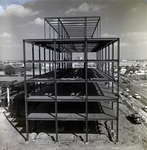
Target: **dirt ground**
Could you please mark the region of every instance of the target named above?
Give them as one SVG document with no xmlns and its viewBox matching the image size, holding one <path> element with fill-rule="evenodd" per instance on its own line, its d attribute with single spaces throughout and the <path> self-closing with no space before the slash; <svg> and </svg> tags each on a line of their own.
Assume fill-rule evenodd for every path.
<svg viewBox="0 0 147 150">
<path fill-rule="evenodd" d="M 119 143 L 111 142 L 109 139 L 106 135 L 108 134 L 101 134 L 97 135 L 93 134 L 89 134 L 89 141 L 90 142 L 86 143 L 81 139 L 85 139 L 85 134 L 81 135 L 65 134 L 59 135 L 59 142 L 55 143 L 52 135 L 50 135 L 43 133 L 38 134 L 34 133 L 30 134 L 30 141 L 26 142 L 22 135 L 19 134 L 19 133 L 6 118 L 4 114 L 5 109 L 1 108 L 0 109 L 0 150 L 147 150 L 147 130 L 145 126 L 141 124 L 132 124 L 126 117 L 129 113 L 128 109 L 126 105 L 120 103 L 120 109 L 119 114 L 120 112 L 119 131 Z M 104 128 L 101 131 L 106 132 Z"/>
</svg>

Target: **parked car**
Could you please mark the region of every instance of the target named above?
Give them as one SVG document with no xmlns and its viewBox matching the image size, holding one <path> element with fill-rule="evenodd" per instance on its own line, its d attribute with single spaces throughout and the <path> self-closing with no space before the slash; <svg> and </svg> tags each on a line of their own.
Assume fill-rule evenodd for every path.
<svg viewBox="0 0 147 150">
<path fill-rule="evenodd" d="M 123 95 L 126 97 L 130 96 L 129 95 L 126 91 Z"/>
<path fill-rule="evenodd" d="M 122 95 L 124 95 L 126 97 L 129 95 L 127 91 L 124 90 L 122 93 Z"/>
<path fill-rule="evenodd" d="M 140 113 L 139 115 L 138 112 L 134 112 L 136 113 L 130 114 L 131 119 L 133 119 L 133 121 L 137 124 L 141 124 L 142 120 Z"/>
<path fill-rule="evenodd" d="M 137 99 L 141 99 L 141 96 L 139 94 L 135 93 L 133 97 Z"/>
<path fill-rule="evenodd" d="M 147 106 L 143 106 L 142 108 L 146 113 L 147 111 Z"/>
<path fill-rule="evenodd" d="M 132 95 L 128 94 L 127 98 L 131 99 L 132 97 Z"/>
<path fill-rule="evenodd" d="M 129 92 L 129 89 L 127 88 L 126 87 L 125 91 Z"/>
</svg>

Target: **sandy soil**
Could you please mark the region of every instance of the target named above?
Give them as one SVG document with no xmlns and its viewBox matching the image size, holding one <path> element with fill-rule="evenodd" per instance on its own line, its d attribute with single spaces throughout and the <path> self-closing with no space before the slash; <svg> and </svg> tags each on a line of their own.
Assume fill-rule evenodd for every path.
<svg viewBox="0 0 147 150">
<path fill-rule="evenodd" d="M 132 124 L 126 117 L 129 113 L 128 109 L 125 104 L 120 104 L 120 111 L 119 132 L 119 142 L 117 143 L 111 142 L 107 136 L 106 131 L 104 128 L 102 130 L 104 134 L 97 135 L 91 134 L 89 136 L 89 141 L 90 142 L 86 143 L 81 140 L 86 138 L 85 137 L 84 135 L 80 135 L 66 134 L 59 135 L 59 142 L 57 143 L 56 144 L 53 140 L 52 135 L 48 135 L 44 133 L 37 134 L 35 133 L 30 134 L 30 139 L 32 139 L 28 142 L 25 141 L 25 140 L 6 118 L 3 112 L 5 111 L 4 109 L 0 108 L 0 150 L 80 150 L 132 150 L 147 150 L 147 144 L 146 127 L 143 125 L 136 124 Z"/>
</svg>

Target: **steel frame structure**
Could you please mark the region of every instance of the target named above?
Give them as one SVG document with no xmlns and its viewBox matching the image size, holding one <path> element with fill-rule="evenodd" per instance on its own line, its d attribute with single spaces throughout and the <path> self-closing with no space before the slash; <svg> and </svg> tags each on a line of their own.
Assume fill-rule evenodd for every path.
<svg viewBox="0 0 147 150">
<path fill-rule="evenodd" d="M 78 121 L 84 121 L 86 128 L 86 143 L 88 140 L 88 121 L 97 121 L 101 120 L 106 121 L 112 121 L 111 128 L 112 130 L 114 127 L 112 122 L 116 121 L 116 141 L 118 141 L 119 119 L 119 72 L 118 74 L 120 51 L 120 43 L 119 38 L 101 38 L 101 33 L 100 16 L 93 16 L 89 17 L 48 17 L 44 18 L 44 39 L 24 39 L 23 42 L 24 70 L 25 105 L 25 107 L 27 140 L 29 140 L 29 121 L 36 120 L 44 120 L 48 121 L 53 120 L 55 121 L 55 125 L 56 141 L 58 141 L 58 122 L 61 121 L 71 120 Z M 79 97 L 75 95 L 59 95 L 59 84 L 63 85 L 66 84 L 74 84 L 72 83 L 84 84 L 84 94 Z M 85 113 L 74 113 L 74 115 L 69 113 L 63 115 L 63 113 L 59 113 L 58 107 L 62 102 L 67 103 L 75 102 L 76 103 L 80 102 L 84 103 L 85 107 Z M 53 91 L 52 96 L 47 96 L 44 94 L 35 94 L 35 87 L 33 95 L 28 89 L 28 85 L 31 84 L 35 85 L 39 82 L 45 86 L 49 84 L 53 84 Z M 54 103 L 54 111 L 49 113 L 39 113 L 29 112 L 29 102 L 37 103 L 38 102 L 47 104 Z M 69 77 L 69 70 L 72 69 L 72 63 L 82 63 L 84 67 L 82 73 L 84 76 L 76 78 Z M 94 103 L 99 102 L 103 106 L 109 102 L 110 106 L 101 113 L 94 114 L 90 114 L 88 110 L 90 103 Z M 95 89 L 99 89 L 104 94 L 100 95 L 89 95 L 90 91 L 89 86 L 90 82 L 94 85 Z M 26 78 L 27 74 L 27 63 L 31 63 L 33 72 L 32 74 L 32 78 L 28 79 Z M 83 52 L 84 58 L 81 60 L 73 60 L 72 55 L 74 53 L 78 53 Z M 95 69 L 91 69 L 93 73 L 89 76 L 89 70 L 88 63 L 90 63 L 93 62 L 97 65 Z M 35 65 L 38 64 L 39 68 L 39 75 L 35 73 Z M 92 52 L 95 54 L 96 58 L 94 59 L 89 57 L 89 53 Z M 112 86 L 110 88 L 109 83 L 107 89 L 104 85 L 107 81 L 107 83 L 111 82 Z M 27 55 L 29 52 L 32 57 L 31 60 L 28 60 Z M 114 113 L 114 103 L 116 103 L 116 113 Z M 114 85 L 117 92 L 118 94 L 114 93 Z M 117 72 L 114 72 L 114 67 L 117 67 Z M 29 48 L 26 46 L 28 43 L 31 47 Z M 44 66 L 44 70 L 42 72 L 42 65 Z M 43 88 L 40 86 L 40 92 Z M 117 73 L 117 81 L 115 77 Z M 48 68 L 45 66 L 48 64 Z"/>
</svg>

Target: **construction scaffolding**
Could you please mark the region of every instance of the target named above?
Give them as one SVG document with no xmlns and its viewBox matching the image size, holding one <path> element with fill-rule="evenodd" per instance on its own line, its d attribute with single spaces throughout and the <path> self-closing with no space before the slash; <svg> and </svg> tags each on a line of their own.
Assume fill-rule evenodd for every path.
<svg viewBox="0 0 147 150">
<path fill-rule="evenodd" d="M 101 24 L 99 16 L 93 16 L 89 17 L 48 17 L 44 18 L 44 39 L 23 39 L 24 67 L 25 106 L 27 140 L 29 140 L 29 121 L 54 121 L 55 129 L 56 141 L 58 141 L 59 122 L 63 121 L 80 121 L 84 122 L 86 139 L 86 143 L 88 140 L 88 125 L 91 120 L 96 122 L 101 120 L 106 121 L 111 121 L 111 128 L 113 131 L 114 127 L 113 123 L 115 120 L 116 124 L 115 130 L 116 132 L 116 141 L 118 141 L 119 101 L 119 75 L 118 71 L 119 67 L 120 47 L 119 38 L 101 38 Z M 27 80 L 27 64 L 32 64 L 32 77 Z M 38 73 L 36 73 L 36 68 L 38 68 Z"/>
</svg>

